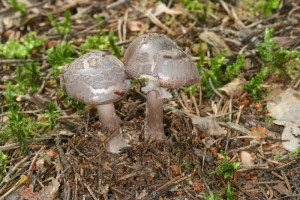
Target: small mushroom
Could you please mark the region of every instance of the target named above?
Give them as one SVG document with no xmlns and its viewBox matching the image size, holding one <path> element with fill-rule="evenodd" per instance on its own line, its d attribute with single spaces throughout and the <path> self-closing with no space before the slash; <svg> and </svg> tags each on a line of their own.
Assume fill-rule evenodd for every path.
<svg viewBox="0 0 300 200">
<path fill-rule="evenodd" d="M 63 89 L 69 96 L 78 101 L 96 106 L 99 116 L 101 124 L 101 129 L 103 132 L 116 135 L 109 140 L 106 148 L 108 152 L 114 153 L 118 153 L 120 149 L 129 146 L 127 141 L 123 136 L 120 129 L 120 120 L 116 114 L 114 105 L 113 103 L 120 100 L 126 94 L 130 87 L 130 81 L 126 79 L 126 75 L 124 69 L 124 64 L 114 56 L 101 51 L 94 51 L 81 56 L 65 67 L 63 68 L 60 81 Z"/>
<path fill-rule="evenodd" d="M 143 92 L 147 93 L 145 129 L 145 139 L 155 140 L 162 140 L 166 139 L 163 129 L 163 98 L 171 98 L 172 96 L 165 88 L 176 88 L 187 85 L 193 84 L 199 81 L 199 73 L 197 68 L 191 58 L 181 49 L 177 46 L 178 45 L 166 36 L 161 34 L 151 33 L 142 35 L 133 40 L 126 51 L 124 56 L 125 72 L 134 78 L 141 79 L 146 78 L 147 80 L 146 86 L 142 88 Z"/>
</svg>

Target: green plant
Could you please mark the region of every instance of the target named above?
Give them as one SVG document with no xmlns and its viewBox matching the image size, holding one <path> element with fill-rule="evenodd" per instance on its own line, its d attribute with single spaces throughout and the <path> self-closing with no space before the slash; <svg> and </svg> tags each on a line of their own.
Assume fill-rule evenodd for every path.
<svg viewBox="0 0 300 200">
<path fill-rule="evenodd" d="M 260 86 L 263 82 L 268 73 L 268 68 L 265 66 L 263 66 L 260 72 L 247 83 L 244 87 L 245 90 L 253 97 L 255 101 L 259 100 L 261 97 L 261 93 L 262 91 Z"/>
<path fill-rule="evenodd" d="M 238 55 L 236 59 L 235 63 L 231 64 L 229 64 L 226 66 L 225 75 L 226 82 L 230 82 L 232 80 L 237 77 L 237 76 L 240 72 L 242 68 L 244 65 L 245 58 L 244 55 Z"/>
<path fill-rule="evenodd" d="M 7 155 L 5 154 L 0 150 L 0 163 L 1 161 L 0 170 L 0 183 L 3 179 L 3 175 L 5 171 L 7 162 Z"/>
<path fill-rule="evenodd" d="M 21 3 L 16 0 L 9 0 L 8 2 L 13 9 L 17 11 L 19 11 L 24 14 L 25 12 L 26 14 L 26 9 L 27 11 L 25 4 Z"/>
<path fill-rule="evenodd" d="M 46 114 L 46 115 L 48 119 L 48 127 L 52 129 L 53 127 L 54 129 L 55 123 L 55 119 L 59 112 L 56 108 L 54 103 L 55 102 L 51 101 L 49 102 L 48 111 Z"/>
<path fill-rule="evenodd" d="M 226 191 L 226 199 L 229 200 L 234 200 L 233 190 L 232 192 L 231 187 L 229 181 L 227 184 Z"/>
<path fill-rule="evenodd" d="M 58 22 L 54 17 L 52 13 L 48 13 L 47 17 L 50 22 L 51 26 L 55 28 L 57 32 L 61 35 L 65 35 L 69 33 L 71 28 L 71 14 L 70 10 L 66 10 L 64 14 L 64 17 L 61 22 Z"/>
<path fill-rule="evenodd" d="M 113 55 L 114 55 L 118 58 L 122 57 L 121 56 L 121 52 L 119 47 L 118 46 L 117 47 L 115 43 L 118 39 L 118 37 L 114 34 L 113 30 L 110 30 L 109 35 L 109 41 L 110 47 L 113 53 Z"/>
<path fill-rule="evenodd" d="M 100 35 L 88 36 L 83 44 L 80 46 L 83 52 L 84 53 L 89 50 L 93 49 L 102 50 L 110 50 L 116 57 L 120 58 L 121 56 L 120 48 L 119 47 L 115 45 L 115 43 L 118 39 L 118 37 L 113 34 L 115 33 L 111 30 L 108 35 L 105 33 L 104 33 Z"/>
<path fill-rule="evenodd" d="M 264 34 L 264 41 L 260 43 L 257 47 L 257 50 L 261 58 L 266 64 L 268 66 L 274 70 L 281 68 L 287 63 L 296 58 L 300 59 L 300 51 L 286 50 L 278 47 L 278 45 L 272 38 L 274 31 L 275 30 L 271 29 L 266 28 Z"/>
<path fill-rule="evenodd" d="M 209 1 L 205 1 L 206 4 L 202 3 L 198 0 L 181 0 L 186 9 L 187 10 L 191 12 L 195 17 L 199 18 L 203 18 L 205 19 L 208 13 L 212 11 L 210 7 L 206 5 L 207 3 L 208 5 Z"/>
<path fill-rule="evenodd" d="M 300 58 L 300 52 L 298 51 L 285 50 L 281 48 L 279 48 L 277 43 L 272 39 L 273 33 L 273 29 L 269 29 L 267 28 L 264 33 L 264 41 L 260 43 L 257 47 L 257 51 L 260 57 L 264 63 L 262 68 L 260 72 L 254 77 L 249 81 L 250 82 L 243 87 L 257 102 L 261 97 L 262 91 L 260 87 L 268 73 L 270 72 L 288 75 L 292 79 L 296 79 L 299 75 L 300 67 L 298 67 L 298 61 Z"/>
<path fill-rule="evenodd" d="M 223 156 L 223 159 L 219 160 L 219 165 L 216 170 L 216 174 L 219 176 L 224 175 L 222 176 L 226 179 L 230 176 L 239 168 L 241 164 L 238 162 L 232 162 L 230 161 L 228 156 L 226 152 L 225 151 L 221 151 L 221 155 Z"/>
<path fill-rule="evenodd" d="M 225 56 L 226 52 L 225 48 L 221 53 L 210 59 L 208 62 L 209 69 L 207 70 L 201 70 L 202 79 L 201 80 L 200 85 L 204 85 L 206 89 L 205 91 L 207 96 L 211 96 L 213 93 L 213 91 L 211 87 L 211 84 L 217 89 L 223 85 L 231 81 L 235 78 L 237 77 L 241 70 L 244 65 L 244 56 L 242 55 L 238 55 L 236 60 L 233 64 L 229 64 Z M 197 65 L 200 67 L 202 66 L 202 58 Z M 221 71 L 225 71 L 225 76 L 220 73 Z"/>
<path fill-rule="evenodd" d="M 275 59 L 276 58 L 274 53 L 277 47 L 277 44 L 273 41 L 271 37 L 272 37 L 274 31 L 273 29 L 269 29 L 267 28 L 264 33 L 264 42 L 259 43 L 258 47 L 257 45 L 257 50 L 260 56 L 265 62 L 270 63 L 274 61 Z"/>
<path fill-rule="evenodd" d="M 221 198 L 217 195 L 213 193 L 210 191 L 208 193 L 204 194 L 204 199 L 207 200 L 221 200 Z"/>
<path fill-rule="evenodd" d="M 4 142 L 8 140 L 9 139 L 19 142 L 22 149 L 26 149 L 28 146 L 28 141 L 32 136 L 32 121 L 24 114 L 20 114 L 19 112 L 20 108 L 19 104 L 16 103 L 12 105 L 14 106 L 10 106 L 7 115 L 9 120 L 5 124 L 3 128 L 1 136 L 2 142 Z"/>
<path fill-rule="evenodd" d="M 39 69 L 37 68 L 35 63 L 31 63 L 27 64 L 23 64 L 17 67 L 17 76 L 15 80 L 16 82 L 15 86 L 14 84 L 15 89 L 15 93 L 18 94 L 33 93 L 37 92 L 39 88 L 39 83 L 38 85 L 39 79 Z"/>
<path fill-rule="evenodd" d="M 96 21 L 97 23 L 102 24 L 103 23 L 105 18 L 102 16 L 98 14 L 94 14 L 93 17 Z"/>
<path fill-rule="evenodd" d="M 49 125 L 41 123 L 33 116 L 33 117 L 28 114 L 22 113 L 21 109 L 21 105 L 16 101 L 14 97 L 16 93 L 16 87 L 10 82 L 6 82 L 6 88 L 4 92 L 4 96 L 8 103 L 4 106 L 8 120 L 1 125 L 0 130 L 0 145 L 3 145 L 6 141 L 11 140 L 15 142 L 19 142 L 22 150 L 27 149 L 29 142 L 33 135 L 37 134 L 41 129 L 45 127 L 49 127 Z"/>
<path fill-rule="evenodd" d="M 300 147 L 299 145 L 296 149 L 291 152 L 291 154 L 295 155 L 299 155 L 300 153 Z"/>
<path fill-rule="evenodd" d="M 48 57 L 48 62 L 52 67 L 52 74 L 54 75 L 58 75 L 60 71 L 60 67 L 70 62 L 74 59 L 73 56 L 75 52 L 73 48 L 70 43 L 64 41 L 51 48 L 47 51 Z"/>
<path fill-rule="evenodd" d="M 190 169 L 194 167 L 196 165 L 194 164 L 189 162 L 183 161 L 180 165 L 181 168 L 184 169 Z"/>
<path fill-rule="evenodd" d="M 68 109 L 75 107 L 77 111 L 78 112 L 79 112 L 83 111 L 86 105 L 85 104 L 75 100 L 70 97 L 61 89 L 59 89 L 58 92 L 59 99 L 62 99 L 62 101 L 65 107 Z"/>
<path fill-rule="evenodd" d="M 263 15 L 267 16 L 268 15 L 272 14 L 273 11 L 278 9 L 280 4 L 280 0 L 260 0 L 255 3 L 255 7 L 254 11 L 256 11 Z"/>
<path fill-rule="evenodd" d="M 33 50 L 38 47 L 42 45 L 45 41 L 45 39 L 37 37 L 35 32 L 30 32 L 18 42 L 17 40 L 13 39 L 12 39 L 8 41 L 4 44 L 0 44 L 0 55 L 2 55 L 6 58 L 8 59 L 19 58 L 23 58 L 30 57 Z"/>
</svg>

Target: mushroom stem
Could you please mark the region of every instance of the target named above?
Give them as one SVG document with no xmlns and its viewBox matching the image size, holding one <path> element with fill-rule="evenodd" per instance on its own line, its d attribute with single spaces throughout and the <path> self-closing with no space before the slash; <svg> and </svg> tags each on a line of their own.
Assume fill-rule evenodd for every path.
<svg viewBox="0 0 300 200">
<path fill-rule="evenodd" d="M 97 109 L 101 124 L 101 130 L 104 132 L 113 132 L 120 127 L 120 120 L 116 114 L 115 108 L 113 103 L 109 103 L 111 104 L 107 104 L 97 105 Z"/>
<path fill-rule="evenodd" d="M 163 98 L 161 97 L 159 92 L 155 90 L 152 90 L 147 93 L 146 108 L 145 130 L 144 134 L 145 138 L 145 139 L 156 140 L 165 140 L 166 138 L 163 128 Z"/>
<path fill-rule="evenodd" d="M 129 147 L 128 142 L 123 136 L 120 129 L 120 120 L 118 116 L 116 114 L 115 108 L 113 103 L 109 104 L 97 105 L 97 109 L 101 124 L 101 129 L 104 133 L 113 134 L 115 135 L 108 141 L 106 148 L 107 151 L 113 153 L 119 153 L 120 149 L 124 148 L 125 147 Z"/>
</svg>

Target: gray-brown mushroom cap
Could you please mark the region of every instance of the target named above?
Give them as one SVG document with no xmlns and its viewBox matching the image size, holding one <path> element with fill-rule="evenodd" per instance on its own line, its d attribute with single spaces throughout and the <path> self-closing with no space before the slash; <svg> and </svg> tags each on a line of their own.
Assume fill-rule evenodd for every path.
<svg viewBox="0 0 300 200">
<path fill-rule="evenodd" d="M 94 51 L 81 56 L 65 67 L 63 68 L 60 81 L 63 89 L 69 96 L 78 101 L 88 104 L 96 105 L 103 104 L 112 103 L 117 101 L 121 99 L 125 93 L 129 90 L 130 86 L 130 81 L 126 80 L 126 76 L 123 63 L 114 56 L 101 51 Z"/>
<path fill-rule="evenodd" d="M 131 43 L 125 53 L 124 57 L 124 61 L 126 73 L 134 78 L 151 77 L 157 78 L 161 86 L 167 88 L 174 88 L 187 85 L 193 84 L 199 81 L 199 73 L 197 68 L 191 58 L 170 39 L 164 35 L 155 33 L 149 33 L 138 37 Z"/>
</svg>

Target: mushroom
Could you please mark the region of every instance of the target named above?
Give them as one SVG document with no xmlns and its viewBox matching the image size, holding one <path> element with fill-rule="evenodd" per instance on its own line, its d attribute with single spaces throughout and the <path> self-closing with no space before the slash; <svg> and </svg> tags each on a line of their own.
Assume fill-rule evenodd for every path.
<svg viewBox="0 0 300 200">
<path fill-rule="evenodd" d="M 108 152 L 114 153 L 118 153 L 120 149 L 129 146 L 127 141 L 123 136 L 120 129 L 120 120 L 116 114 L 114 104 L 112 103 L 120 101 L 130 88 L 130 81 L 126 80 L 126 76 L 123 63 L 114 56 L 101 51 L 94 51 L 81 56 L 65 67 L 63 68 L 60 80 L 62 88 L 69 96 L 78 101 L 96 106 L 99 116 L 101 124 L 101 129 L 103 132 L 115 135 L 109 140 L 106 148 Z"/>
<path fill-rule="evenodd" d="M 147 78 L 146 86 L 142 88 L 143 92 L 147 93 L 146 108 L 145 131 L 144 133 L 145 139 L 156 140 L 162 140 L 166 139 L 163 129 L 163 98 L 171 98 L 172 96 L 166 89 L 168 88 L 172 89 L 188 85 L 193 84 L 199 81 L 199 73 L 197 68 L 191 58 L 183 50 L 178 47 L 176 43 L 164 35 L 155 33 L 147 33 L 149 34 L 142 35 L 133 40 L 125 52 L 124 58 L 125 70 L 127 74 L 134 78 L 140 79 Z"/>
</svg>

